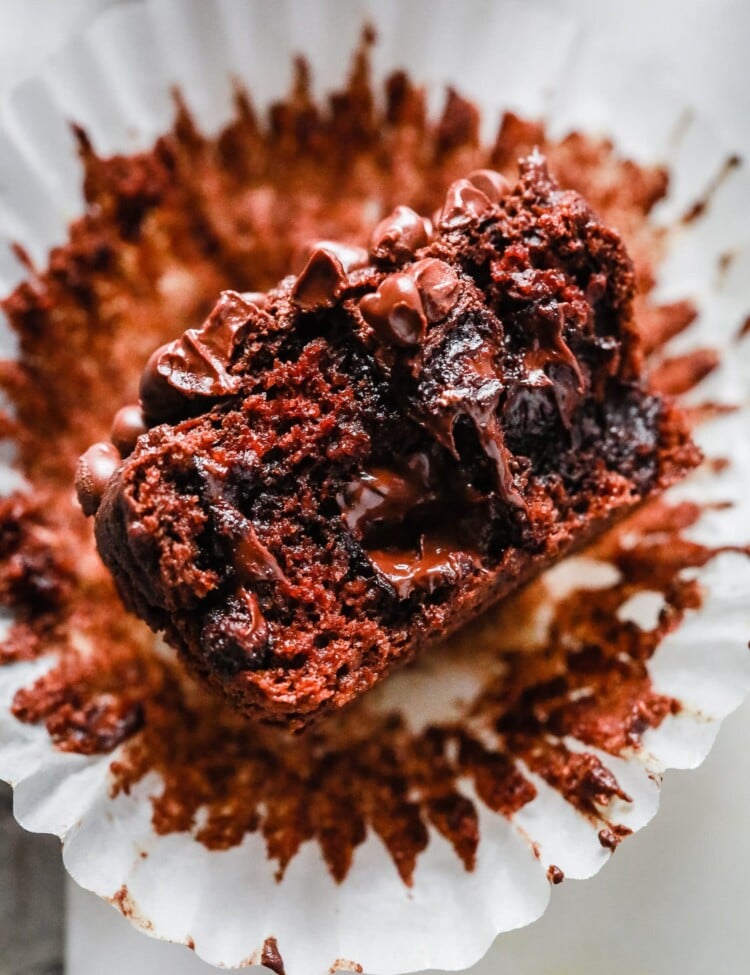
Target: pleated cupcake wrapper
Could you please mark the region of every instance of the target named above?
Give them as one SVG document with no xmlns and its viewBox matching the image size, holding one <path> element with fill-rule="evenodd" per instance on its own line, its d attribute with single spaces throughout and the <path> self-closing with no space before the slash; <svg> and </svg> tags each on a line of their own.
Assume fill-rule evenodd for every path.
<svg viewBox="0 0 750 975">
<path fill-rule="evenodd" d="M 669 89 L 668 52 L 656 59 L 617 38 L 604 14 L 594 26 L 582 19 L 588 5 L 433 2 L 388 3 L 156 0 L 112 8 L 72 42 L 43 72 L 11 94 L 0 112 L 0 233 L 7 243 L 17 239 L 42 266 L 50 246 L 64 242 L 68 223 L 81 212 L 80 170 L 68 121 L 81 122 L 102 154 L 147 148 L 173 121 L 171 87 L 177 84 L 203 130 L 214 133 L 230 116 L 231 78 L 243 80 L 260 106 L 286 93 L 292 56 L 302 51 L 310 61 L 318 95 L 340 83 L 365 21 L 375 24 L 379 39 L 373 53 L 375 81 L 399 66 L 426 85 L 436 107 L 448 82 L 479 104 L 489 137 L 503 107 L 548 118 L 552 134 L 572 128 L 610 132 L 625 153 L 671 165 L 672 191 L 657 217 L 672 221 L 708 184 L 742 133 L 720 133 L 721 124 Z M 15 814 L 24 828 L 60 835 L 67 869 L 79 884 L 116 903 L 131 920 L 153 936 L 191 945 L 209 964 L 232 967 L 259 961 L 266 938 L 275 937 L 289 975 L 319 975 L 334 966 L 390 975 L 427 968 L 462 969 L 479 959 L 499 933 L 528 924 L 544 913 L 551 892 L 546 869 L 554 863 L 570 878 L 589 878 L 610 858 L 593 824 L 531 773 L 539 795 L 509 819 L 477 803 L 481 835 L 476 868 L 467 872 L 450 846 L 433 828 L 409 889 L 402 883 L 380 840 L 372 833 L 356 851 L 352 869 L 341 884 L 334 883 L 315 843 L 304 844 L 279 883 L 260 835 L 247 835 L 239 847 L 212 853 L 187 833 L 155 834 L 150 799 L 160 788 L 154 772 L 127 793 L 110 798 L 112 755 L 89 757 L 56 752 L 44 727 L 19 723 L 9 712 L 14 693 L 51 665 L 43 659 L 0 668 L 0 775 L 15 786 Z M 658 286 L 662 298 L 695 298 L 701 317 L 671 348 L 711 345 L 723 350 L 722 365 L 692 395 L 742 407 L 699 428 L 697 438 L 709 455 L 731 457 L 732 465 L 715 475 L 699 472 L 670 496 L 734 505 L 709 509 L 689 534 L 710 546 L 750 542 L 750 341 L 733 341 L 746 308 L 750 253 L 745 227 L 750 181 L 741 169 L 718 190 L 706 217 L 676 234 Z M 695 768 L 707 755 L 723 718 L 739 705 L 750 687 L 750 559 L 727 552 L 696 572 L 705 596 L 704 605 L 663 641 L 648 665 L 656 690 L 679 699 L 682 710 L 645 735 L 643 746 L 625 759 L 599 754 L 633 802 L 614 802 L 607 816 L 636 832 L 658 809 L 660 776 L 666 768 Z M 446 676 L 426 660 L 390 679 L 377 694 L 378 707 L 397 708 L 408 700 L 410 723 L 449 718 L 454 705 L 445 694 Z M 5 245 L 0 246 L 0 292 L 7 293 L 24 273 Z M 555 584 L 562 592 L 588 565 L 583 555 L 555 568 Z M 658 606 L 641 595 L 626 610 L 646 627 Z M 5 463 L 0 472 L 5 489 L 17 486 L 19 476 Z M 732 252 L 732 265 L 719 280 L 716 270 L 719 255 Z M 2 330 L 2 353 L 15 348 L 7 328 Z"/>
</svg>

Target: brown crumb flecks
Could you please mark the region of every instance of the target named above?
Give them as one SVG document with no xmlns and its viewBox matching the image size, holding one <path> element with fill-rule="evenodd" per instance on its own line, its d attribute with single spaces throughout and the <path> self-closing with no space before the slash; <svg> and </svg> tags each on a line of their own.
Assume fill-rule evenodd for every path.
<svg viewBox="0 0 750 975">
<path fill-rule="evenodd" d="M 335 975 L 340 972 L 346 972 L 363 973 L 363 967 L 358 963 L 344 959 L 337 959 L 329 969 L 329 975 Z"/>
<path fill-rule="evenodd" d="M 558 866 L 551 864 L 547 870 L 547 878 L 552 885 L 558 885 L 562 883 L 565 876 L 563 871 Z"/>
<path fill-rule="evenodd" d="M 278 948 L 277 942 L 274 937 L 270 937 L 265 940 L 262 951 L 261 958 L 261 965 L 278 975 L 286 975 L 283 960 Z"/>
<path fill-rule="evenodd" d="M 614 852 L 625 837 L 631 834 L 631 830 L 622 826 L 616 827 L 606 827 L 600 830 L 598 834 L 598 838 L 601 846 Z"/>
<path fill-rule="evenodd" d="M 76 458 L 89 443 L 107 436 L 115 409 L 136 399 L 139 374 L 152 349 L 200 322 L 222 288 L 261 291 L 294 268 L 309 239 L 336 238 L 363 245 L 374 221 L 400 203 L 430 215 L 455 177 L 488 165 L 513 174 L 518 156 L 539 145 L 562 184 L 580 191 L 626 239 L 639 280 L 636 312 L 646 351 L 657 353 L 668 339 L 688 326 L 695 313 L 688 301 L 658 307 L 650 297 L 665 235 L 648 222 L 648 213 L 666 191 L 667 173 L 619 158 L 609 142 L 577 133 L 550 141 L 541 124 L 507 113 L 491 149 L 479 143 L 477 111 L 456 92 L 449 93 L 442 119 L 428 120 L 424 92 L 402 71 L 387 80 L 383 107 L 369 86 L 367 56 L 360 50 L 349 85 L 322 105 L 311 100 L 307 68 L 298 63 L 293 92 L 262 119 L 245 91 L 236 90 L 234 119 L 214 138 L 203 136 L 180 100 L 174 127 L 144 153 L 101 159 L 86 134 L 78 130 L 87 210 L 70 228 L 68 243 L 51 251 L 47 268 L 36 268 L 18 251 L 29 277 L 1 304 L 19 340 L 20 360 L 0 363 L 0 384 L 14 408 L 0 417 L 0 431 L 18 445 L 17 464 L 33 490 L 0 501 L 0 599 L 15 620 L 0 650 L 0 662 L 8 664 L 53 652 L 57 661 L 42 679 L 18 692 L 12 708 L 20 720 L 44 724 L 57 748 L 90 754 L 118 749 L 113 762 L 114 792 L 127 791 L 154 770 L 163 784 L 151 799 L 156 832 L 190 831 L 210 849 L 228 849 L 252 831 L 261 834 L 280 877 L 303 843 L 317 841 L 335 880 L 342 881 L 368 832 L 378 834 L 407 885 L 433 828 L 447 838 L 468 870 L 481 849 L 476 803 L 508 818 L 537 795 L 519 762 L 527 764 L 606 835 L 618 836 L 614 810 L 628 798 L 603 761 L 565 748 L 566 735 L 611 755 L 638 747 L 642 734 L 679 706 L 652 688 L 646 664 L 660 643 L 702 599 L 697 583 L 682 578 L 682 569 L 702 565 L 716 553 L 682 538 L 700 509 L 656 502 L 599 542 L 593 554 L 618 566 L 623 579 L 592 597 L 580 590 L 562 599 L 546 632 L 536 636 L 531 620 L 550 597 L 541 579 L 430 654 L 436 667 L 462 663 L 485 675 L 480 693 L 467 706 L 467 720 L 413 731 L 400 713 L 382 713 L 365 699 L 300 737 L 244 721 L 190 682 L 171 659 L 154 651 L 154 638 L 141 622 L 126 615 L 94 549 L 91 527 L 74 503 L 72 487 Z M 633 593 L 661 591 L 666 605 L 655 630 L 646 632 L 618 619 L 617 610 Z M 701 360 L 660 374 L 679 389 L 696 380 L 714 359 Z M 112 899 L 123 912 L 134 911 L 126 887 Z M 695 418 L 712 415 L 710 403 Z"/>
<path fill-rule="evenodd" d="M 148 919 L 143 917 L 138 910 L 131 896 L 127 886 L 123 884 L 109 900 L 112 905 L 117 908 L 124 917 L 132 921 L 144 930 L 151 930 L 153 926 L 152 922 Z"/>
<path fill-rule="evenodd" d="M 714 196 L 732 172 L 742 164 L 743 160 L 739 155 L 732 154 L 725 159 L 699 198 L 686 210 L 681 219 L 681 223 L 689 224 L 704 216 Z"/>
</svg>

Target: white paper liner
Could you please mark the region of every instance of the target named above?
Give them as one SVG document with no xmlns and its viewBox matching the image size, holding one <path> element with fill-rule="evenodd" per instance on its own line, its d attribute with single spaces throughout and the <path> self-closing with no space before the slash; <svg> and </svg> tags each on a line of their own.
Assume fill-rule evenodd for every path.
<svg viewBox="0 0 750 975">
<path fill-rule="evenodd" d="M 99 152 L 130 151 L 146 146 L 172 122 L 169 86 L 178 83 L 202 127 L 214 132 L 229 118 L 229 75 L 243 79 L 260 105 L 286 93 L 292 54 L 307 54 L 319 93 L 340 82 L 364 19 L 377 25 L 379 40 L 373 58 L 376 78 L 403 65 L 439 99 L 447 81 L 480 104 L 489 134 L 502 107 L 549 117 L 553 133 L 572 127 L 612 133 L 626 154 L 669 162 L 675 174 L 672 196 L 660 209 L 665 222 L 697 197 L 734 145 L 668 85 L 668 61 L 638 56 L 638 48 L 608 34 L 608 48 L 581 15 L 586 3 L 565 8 L 521 3 L 388 3 L 156 0 L 109 10 L 34 79 L 15 92 L 0 112 L 0 238 L 21 241 L 40 264 L 81 207 L 80 174 L 66 120 L 75 119 L 91 131 Z M 126 914 L 151 935 L 192 945 L 211 964 L 230 967 L 258 961 L 265 938 L 276 937 L 289 975 L 314 975 L 354 961 L 370 974 L 465 968 L 483 954 L 497 934 L 529 923 L 544 912 L 549 896 L 546 866 L 557 864 L 569 878 L 592 876 L 610 857 L 597 838 L 597 828 L 534 775 L 539 795 L 509 821 L 478 804 L 481 838 L 476 869 L 466 873 L 449 844 L 434 831 L 418 862 L 413 889 L 406 889 L 374 834 L 357 849 L 352 870 L 341 885 L 334 884 L 316 846 L 309 842 L 293 860 L 279 885 L 260 836 L 249 835 L 239 848 L 211 853 L 187 834 L 155 835 L 149 798 L 159 787 L 153 775 L 113 801 L 109 796 L 109 755 L 91 758 L 55 752 L 44 728 L 20 723 L 9 715 L 13 695 L 51 664 L 43 661 L 0 668 L 0 776 L 15 785 L 15 813 L 24 828 L 61 836 L 66 867 L 79 884 L 108 899 L 127 886 Z M 741 169 L 718 191 L 706 218 L 677 234 L 660 283 L 660 296 L 696 298 L 702 316 L 674 348 L 711 344 L 727 351 L 721 368 L 703 383 L 697 396 L 742 405 L 742 410 L 701 427 L 697 436 L 709 455 L 731 456 L 733 465 L 718 475 L 699 474 L 672 493 L 702 502 L 732 500 L 734 508 L 708 512 L 690 532 L 705 545 L 750 541 L 750 342 L 733 345 L 734 334 L 746 311 L 750 249 L 744 225 L 750 181 Z M 661 644 L 648 666 L 657 690 L 680 698 L 685 710 L 646 735 L 643 749 L 626 759 L 599 755 L 634 801 L 613 806 L 607 815 L 637 831 L 657 812 L 659 778 L 665 768 L 694 768 L 708 753 L 722 718 L 739 705 L 750 687 L 750 560 L 726 553 L 697 573 L 706 594 L 704 606 Z M 449 712 L 452 703 L 437 694 L 447 677 L 425 662 L 390 679 L 378 692 L 385 707 L 405 697 Z M 555 569 L 554 584 L 563 592 L 593 568 L 580 556 Z M 23 272 L 0 242 L 0 293 L 6 293 Z M 642 597 L 622 610 L 646 626 L 656 607 Z M 717 277 L 717 256 L 731 251 L 735 257 L 726 275 Z M 3 486 L 15 485 L 17 474 L 2 467 Z M 14 347 L 4 328 L 1 351 Z M 534 71 L 520 71 L 533 51 Z"/>
</svg>

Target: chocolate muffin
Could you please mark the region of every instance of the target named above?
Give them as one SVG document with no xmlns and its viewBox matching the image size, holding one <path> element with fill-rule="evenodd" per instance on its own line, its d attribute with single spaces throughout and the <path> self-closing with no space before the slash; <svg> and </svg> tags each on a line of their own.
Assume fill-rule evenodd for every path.
<svg viewBox="0 0 750 975">
<path fill-rule="evenodd" d="M 537 152 L 520 163 L 520 177 L 514 187 L 494 171 L 480 170 L 452 184 L 435 223 L 402 206 L 374 229 L 369 251 L 327 240 L 312 246 L 303 270 L 264 295 L 224 292 L 205 324 L 153 353 L 142 376 L 140 405 L 118 412 L 110 444 L 95 444 L 81 459 L 76 483 L 84 511 L 95 515 L 97 545 L 127 607 L 167 637 L 194 672 L 221 690 L 234 708 L 296 727 L 353 699 L 423 646 L 434 642 L 686 473 L 700 458 L 675 405 L 646 388 L 633 313 L 633 269 L 618 234 L 603 226 L 578 193 L 560 190 Z"/>
</svg>

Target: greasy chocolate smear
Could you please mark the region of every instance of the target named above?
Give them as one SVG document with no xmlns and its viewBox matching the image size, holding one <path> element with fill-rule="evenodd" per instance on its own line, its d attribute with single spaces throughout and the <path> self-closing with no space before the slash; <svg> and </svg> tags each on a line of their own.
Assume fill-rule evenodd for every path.
<svg viewBox="0 0 750 975">
<path fill-rule="evenodd" d="M 451 90 L 442 119 L 427 119 L 424 95 L 402 72 L 387 80 L 383 108 L 369 86 L 367 52 L 361 49 L 347 87 L 320 106 L 311 101 L 306 66 L 298 62 L 292 93 L 261 120 L 245 92 L 237 91 L 234 119 L 212 140 L 197 131 L 185 106 L 178 102 L 175 125 L 148 153 L 102 159 L 83 132 L 78 131 L 87 207 L 62 246 L 2 303 L 20 343 L 20 361 L 1 363 L 0 382 L 15 410 L 2 418 L 2 430 L 18 447 L 17 463 L 32 489 L 0 502 L 0 598 L 15 620 L 0 651 L 4 664 L 54 654 L 52 670 L 16 695 L 12 711 L 22 721 L 44 723 L 58 749 L 89 754 L 118 750 L 112 766 L 115 792 L 127 791 L 150 771 L 159 771 L 164 786 L 153 798 L 153 824 L 158 833 L 189 830 L 211 850 L 238 845 L 247 832 L 261 832 L 280 877 L 302 843 L 315 838 L 335 879 L 342 881 L 369 830 L 381 838 L 406 884 L 433 827 L 449 840 L 466 869 L 472 869 L 479 842 L 477 803 L 510 817 L 537 793 L 524 769 L 531 769 L 593 822 L 605 847 L 615 847 L 624 833 L 607 814 L 614 801 L 629 801 L 612 773 L 585 746 L 615 755 L 638 746 L 643 733 L 679 707 L 652 688 L 646 664 L 664 636 L 701 602 L 700 587 L 681 570 L 705 564 L 715 553 L 682 538 L 701 512 L 692 505 L 651 504 L 598 544 L 591 556 L 612 562 L 622 572 L 620 581 L 594 596 L 574 591 L 559 602 L 545 636 L 521 648 L 512 640 L 548 596 L 541 579 L 430 654 L 436 666 L 467 660 L 485 682 L 470 708 L 470 721 L 411 730 L 402 714 L 379 711 L 369 697 L 297 737 L 238 718 L 153 649 L 154 639 L 143 623 L 126 615 L 94 549 L 92 528 L 74 502 L 72 486 L 77 457 L 91 442 L 106 440 L 116 408 L 137 401 L 138 378 L 153 349 L 200 325 L 221 289 L 260 293 L 286 273 L 314 241 L 337 239 L 366 248 L 372 225 L 405 204 L 424 217 L 434 213 L 454 179 L 475 169 L 514 172 L 516 159 L 538 144 L 561 182 L 581 192 L 624 236 L 636 263 L 639 287 L 637 314 L 660 387 L 682 392 L 717 364 L 711 351 L 681 359 L 660 359 L 660 347 L 695 317 L 689 302 L 657 307 L 649 299 L 663 238 L 646 218 L 667 187 L 666 173 L 619 159 L 609 143 L 574 133 L 559 142 L 548 141 L 541 126 L 506 113 L 493 146 L 480 145 L 478 111 Z M 181 355 L 201 358 L 210 395 L 224 393 L 213 340 L 232 343 L 231 316 L 209 336 L 198 334 L 191 349 L 172 349 L 155 370 L 179 368 Z M 618 619 L 617 610 L 634 592 L 662 592 L 666 604 L 652 632 Z M 393 260 L 422 240 L 419 225 L 406 219 L 383 235 L 383 259 Z M 303 299 L 318 302 L 336 287 L 334 258 L 320 258 Z M 454 186 L 455 199 L 480 207 L 486 194 L 503 192 L 479 179 Z M 244 556 L 248 573 L 275 571 L 251 536 Z M 354 509 L 362 502 L 364 484 L 351 487 Z M 566 749 L 566 735 L 583 742 L 583 753 Z M 130 417 L 124 439 L 137 435 L 139 418 Z M 381 488 L 375 505 L 397 503 Z M 420 330 L 420 312 L 406 323 Z"/>
</svg>

